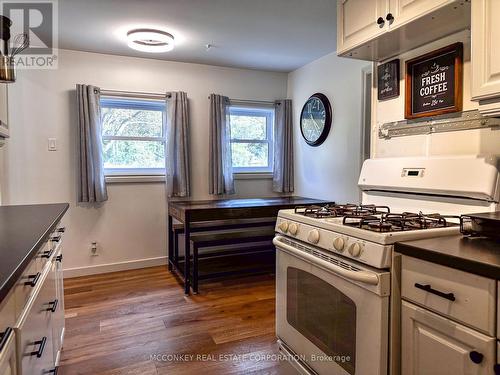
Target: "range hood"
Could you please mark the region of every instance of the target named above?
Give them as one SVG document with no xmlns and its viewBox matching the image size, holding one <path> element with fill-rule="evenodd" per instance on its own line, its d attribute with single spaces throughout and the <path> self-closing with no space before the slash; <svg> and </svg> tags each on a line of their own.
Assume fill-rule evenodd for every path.
<svg viewBox="0 0 500 375">
<path fill-rule="evenodd" d="M 487 202 L 499 202 L 500 194 L 499 159 L 495 156 L 486 156 L 467 155 L 463 156 L 429 157 L 409 157 L 369 159 L 364 162 L 358 184 L 361 190 L 365 192 L 373 191 L 418 194 L 445 196 L 479 200 Z"/>
</svg>

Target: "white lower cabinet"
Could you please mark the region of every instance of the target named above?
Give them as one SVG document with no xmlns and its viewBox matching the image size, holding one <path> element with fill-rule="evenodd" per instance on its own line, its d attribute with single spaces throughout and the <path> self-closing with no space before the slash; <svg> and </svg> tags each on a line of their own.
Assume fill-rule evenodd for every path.
<svg viewBox="0 0 500 375">
<path fill-rule="evenodd" d="M 0 375 L 17 375 L 17 366 L 15 344 L 15 335 L 13 329 L 8 329 L 2 333 L 0 349 Z"/>
<path fill-rule="evenodd" d="M 18 370 L 19 374 L 49 374 L 54 370 L 52 336 L 52 304 L 55 293 L 55 286 L 49 276 L 49 273 L 47 269 L 43 274 L 43 279 L 40 280 L 41 285 L 34 296 L 28 303 L 27 307 L 20 319 L 16 331 L 16 336 L 18 356 Z"/>
<path fill-rule="evenodd" d="M 495 338 L 488 336 L 406 301 L 402 301 L 401 321 L 402 329 L 402 375 L 488 375 L 492 373 L 496 357 L 497 343 Z"/>
</svg>

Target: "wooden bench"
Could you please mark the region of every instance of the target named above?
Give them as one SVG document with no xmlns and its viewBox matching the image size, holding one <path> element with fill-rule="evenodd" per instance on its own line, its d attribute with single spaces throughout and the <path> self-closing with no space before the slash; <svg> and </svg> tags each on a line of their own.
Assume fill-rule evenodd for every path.
<svg viewBox="0 0 500 375">
<path fill-rule="evenodd" d="M 266 226 L 274 226 L 276 222 L 276 217 L 266 217 L 262 218 L 240 219 L 212 220 L 192 223 L 190 227 L 190 232 L 194 234 L 195 233 L 211 231 L 229 230 L 234 229 L 252 228 Z M 184 233 L 184 224 L 174 220 L 172 227 L 173 237 L 172 251 L 171 254 L 172 259 L 171 260 L 179 270 L 179 236 Z"/>
<path fill-rule="evenodd" d="M 198 293 L 198 284 L 200 279 L 212 278 L 237 274 L 242 273 L 257 273 L 263 270 L 253 269 L 242 270 L 236 271 L 232 270 L 206 274 L 200 277 L 199 272 L 199 260 L 205 258 L 223 257 L 230 256 L 248 254 L 254 254 L 272 251 L 274 257 L 274 248 L 272 241 L 275 233 L 274 226 L 265 226 L 263 227 L 253 227 L 250 229 L 234 229 L 215 232 L 217 233 L 194 233 L 191 235 L 190 248 L 185 251 L 184 262 L 184 283 L 190 284 L 192 279 L 192 286 L 193 293 Z M 202 254 L 198 251 L 204 248 L 226 246 L 228 245 L 243 245 L 235 249 L 211 251 Z M 191 266 L 191 249 L 192 251 L 192 269 Z"/>
</svg>

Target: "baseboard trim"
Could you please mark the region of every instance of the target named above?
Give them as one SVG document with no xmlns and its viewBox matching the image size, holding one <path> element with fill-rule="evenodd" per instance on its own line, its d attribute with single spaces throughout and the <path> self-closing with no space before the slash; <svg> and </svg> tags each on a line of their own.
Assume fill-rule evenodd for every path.
<svg viewBox="0 0 500 375">
<path fill-rule="evenodd" d="M 65 269 L 64 270 L 64 278 L 70 278 L 75 277 L 92 275 L 113 272 L 127 270 L 144 268 L 167 264 L 167 257 L 154 257 L 156 258 L 151 258 L 112 263 Z"/>
</svg>

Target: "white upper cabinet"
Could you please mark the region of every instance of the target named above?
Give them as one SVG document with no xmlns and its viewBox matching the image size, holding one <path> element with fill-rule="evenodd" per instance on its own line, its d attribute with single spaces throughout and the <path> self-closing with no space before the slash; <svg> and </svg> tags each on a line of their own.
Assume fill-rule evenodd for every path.
<svg viewBox="0 0 500 375">
<path fill-rule="evenodd" d="M 470 0 L 337 0 L 337 55 L 365 60 L 381 61 L 408 51 L 469 27 L 470 23 Z"/>
<path fill-rule="evenodd" d="M 388 0 L 339 0 L 337 4 L 337 20 L 338 24 L 337 41 L 337 50 L 340 51 L 346 50 L 354 46 L 372 39 L 385 31 L 386 25 L 385 18 L 388 12 Z"/>
<path fill-rule="evenodd" d="M 473 0 L 472 5 L 471 34 L 472 38 L 472 98 L 475 100 L 483 100 L 497 98 L 500 100 L 500 28 L 498 24 L 500 17 L 500 0 Z M 496 108 L 496 115 L 500 114 L 500 103 L 489 107 L 492 111 Z"/>
<path fill-rule="evenodd" d="M 456 2 L 453 0 L 389 0 L 389 9 L 390 13 L 389 17 L 391 27 L 394 28 L 416 19 L 445 5 Z"/>
</svg>

